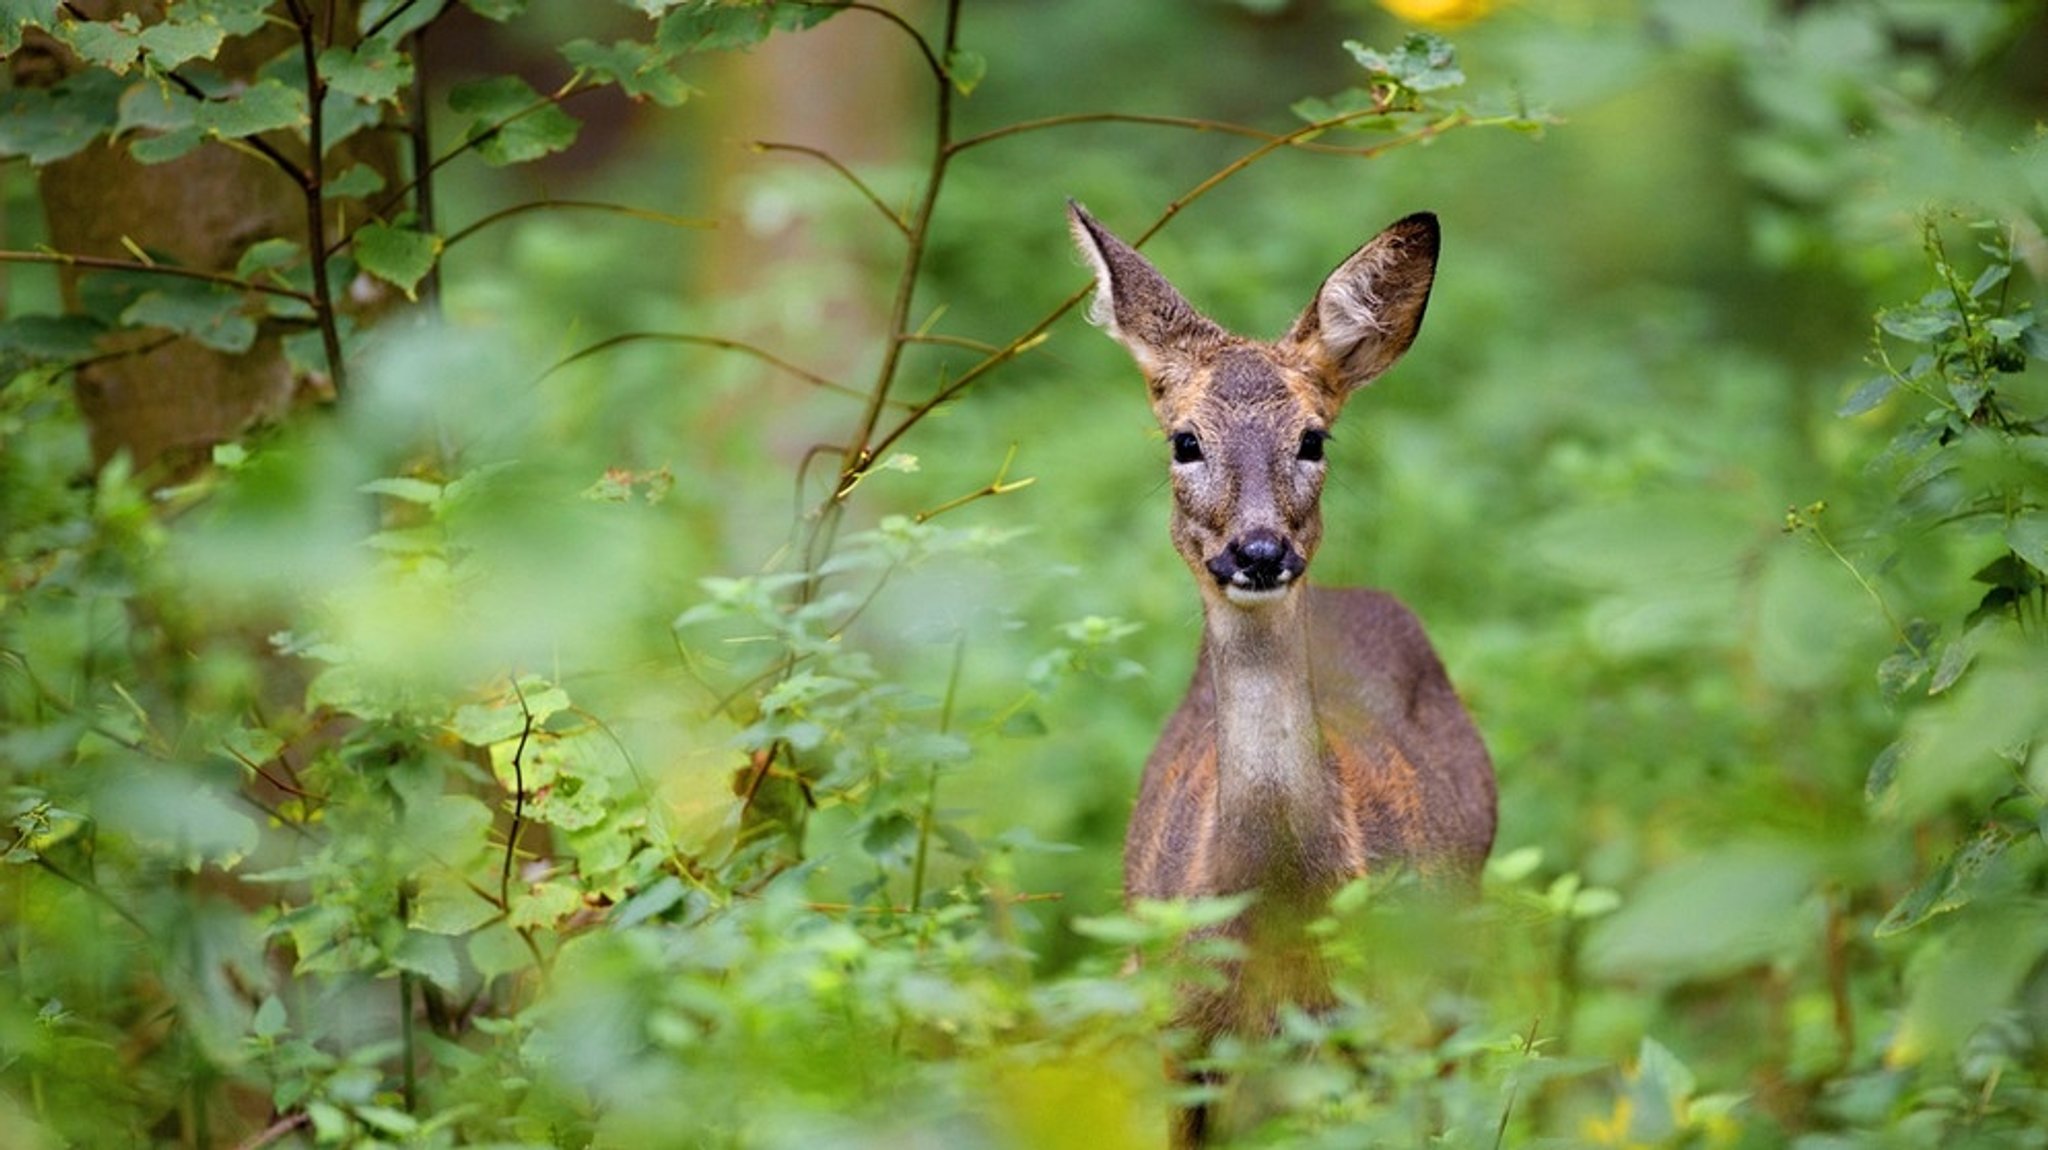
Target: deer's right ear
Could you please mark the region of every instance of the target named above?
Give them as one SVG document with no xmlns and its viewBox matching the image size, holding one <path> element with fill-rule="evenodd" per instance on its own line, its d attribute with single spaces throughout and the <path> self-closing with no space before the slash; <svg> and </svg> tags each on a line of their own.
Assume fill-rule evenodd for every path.
<svg viewBox="0 0 2048 1150">
<path fill-rule="evenodd" d="M 1088 317 L 1126 346 L 1148 376 L 1161 375 L 1174 360 L 1196 354 L 1202 344 L 1222 334 L 1220 328 L 1194 310 L 1148 261 L 1101 225 L 1075 202 L 1068 200 L 1068 216 L 1075 243 L 1094 270 L 1098 287 Z"/>
</svg>

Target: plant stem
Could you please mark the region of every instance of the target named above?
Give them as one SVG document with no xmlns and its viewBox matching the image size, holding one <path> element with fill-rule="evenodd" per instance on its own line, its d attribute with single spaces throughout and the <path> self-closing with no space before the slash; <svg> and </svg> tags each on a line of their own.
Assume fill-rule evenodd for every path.
<svg viewBox="0 0 2048 1150">
<path fill-rule="evenodd" d="M 913 866 L 909 908 L 914 913 L 922 909 L 922 899 L 926 877 L 929 844 L 935 819 L 939 765 L 936 760 L 929 765 L 926 791 L 919 826 L 919 835 Z M 956 637 L 953 660 L 941 709 L 938 730 L 941 735 L 948 734 L 964 660 L 965 636 L 964 631 Z"/>
<path fill-rule="evenodd" d="M 299 0 L 287 0 L 299 36 L 303 66 L 305 70 L 309 111 L 308 141 L 309 157 L 303 176 L 302 190 L 306 206 L 309 254 L 314 290 L 314 307 L 333 392 L 338 396 L 348 392 L 347 367 L 340 342 L 336 302 L 330 279 L 324 210 L 324 141 L 322 112 L 327 85 L 318 68 L 318 52 L 312 17 Z"/>
<path fill-rule="evenodd" d="M 76 267 L 88 269 L 162 275 L 201 281 L 235 289 L 294 299 L 318 307 L 317 295 L 286 287 L 260 283 L 221 273 L 178 266 L 47 251 L 37 252 L 0 249 L 0 263 L 26 263 Z"/>
<path fill-rule="evenodd" d="M 413 66 L 412 102 L 408 132 L 413 169 L 417 177 L 414 181 L 414 206 L 420 230 L 432 235 L 436 230 L 429 106 L 429 86 L 424 45 L 428 27 L 422 26 L 411 34 Z M 430 265 L 422 283 L 419 297 L 428 314 L 437 318 L 441 315 L 441 259 L 436 258 Z"/>
</svg>

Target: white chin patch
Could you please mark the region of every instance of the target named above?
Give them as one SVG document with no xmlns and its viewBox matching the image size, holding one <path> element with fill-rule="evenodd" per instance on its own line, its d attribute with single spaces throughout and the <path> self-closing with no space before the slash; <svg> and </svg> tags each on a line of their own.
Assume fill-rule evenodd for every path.
<svg viewBox="0 0 2048 1150">
<path fill-rule="evenodd" d="M 1254 606 L 1273 603 L 1285 597 L 1289 589 L 1289 585 L 1283 584 L 1269 589 L 1256 589 L 1234 585 L 1228 585 L 1224 588 L 1226 596 L 1232 603 L 1244 606 Z"/>
</svg>

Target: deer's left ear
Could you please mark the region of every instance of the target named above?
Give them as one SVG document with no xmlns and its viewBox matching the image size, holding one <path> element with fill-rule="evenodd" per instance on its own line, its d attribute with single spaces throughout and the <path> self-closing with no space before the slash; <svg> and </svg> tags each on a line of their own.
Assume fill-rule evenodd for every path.
<svg viewBox="0 0 2048 1150">
<path fill-rule="evenodd" d="M 1341 398 L 1388 370 L 1410 347 L 1420 327 L 1433 283 L 1441 236 L 1435 215 L 1425 212 L 1411 215 L 1393 224 L 1352 255 L 1327 278 L 1314 299 L 1284 339 L 1324 367 L 1325 377 Z"/>
</svg>

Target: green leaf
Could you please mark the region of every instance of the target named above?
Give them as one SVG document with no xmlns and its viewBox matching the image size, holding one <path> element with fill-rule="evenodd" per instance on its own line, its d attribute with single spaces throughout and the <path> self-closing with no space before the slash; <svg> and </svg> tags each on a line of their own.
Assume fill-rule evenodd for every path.
<svg viewBox="0 0 2048 1150">
<path fill-rule="evenodd" d="M 415 298 L 416 286 L 432 268 L 442 248 L 441 237 L 411 229 L 374 223 L 363 226 L 355 234 L 352 244 L 356 259 L 363 270 L 400 288 L 409 299 Z"/>
<path fill-rule="evenodd" d="M 1905 740 L 1897 740 L 1886 746 L 1875 758 L 1868 771 L 1865 787 L 1865 801 L 1874 804 L 1883 800 L 1891 791 L 1896 781 L 1899 765 L 1906 748 Z"/>
<path fill-rule="evenodd" d="M 402 41 L 406 35 L 432 22 L 445 10 L 448 0 L 362 0 L 357 9 L 357 31 L 366 35 L 374 28 L 395 41 Z"/>
<path fill-rule="evenodd" d="M 987 63 L 985 56 L 977 52 L 956 48 L 948 53 L 945 62 L 945 71 L 948 79 L 961 96 L 970 96 L 986 75 Z"/>
<path fill-rule="evenodd" d="M 72 75 L 47 88 L 15 87 L 0 93 L 0 157 L 22 156 L 38 167 L 78 153 L 117 122 L 119 97 L 128 84 L 112 73 L 101 69 L 88 69 Z"/>
<path fill-rule="evenodd" d="M 196 59 L 214 59 L 227 34 L 220 24 L 208 18 L 186 22 L 168 20 L 145 29 L 140 37 L 143 48 L 149 53 L 151 62 L 157 69 L 167 71 Z"/>
<path fill-rule="evenodd" d="M 95 353 L 97 338 L 106 328 L 91 317 L 79 315 L 22 315 L 0 321 L 0 353 L 15 355 L 37 362 L 67 361 L 85 358 Z"/>
<path fill-rule="evenodd" d="M 716 0 L 691 0 L 662 16 L 656 42 L 668 51 L 687 52 L 720 51 L 751 48 L 777 31 L 794 31 L 814 26 L 836 13 L 833 5 L 784 3 L 731 4 Z"/>
<path fill-rule="evenodd" d="M 486 980 L 520 972 L 531 967 L 534 961 L 532 953 L 515 929 L 502 921 L 480 929 L 466 941 L 471 962 Z"/>
<path fill-rule="evenodd" d="M 548 881 L 535 884 L 527 890 L 514 890 L 508 924 L 516 930 L 524 928 L 551 928 L 583 907 L 582 894 L 574 885 L 562 882 Z"/>
<path fill-rule="evenodd" d="M 24 30 L 29 27 L 47 28 L 56 21 L 61 0 L 0 0 L 0 56 L 10 54 L 20 47 Z"/>
<path fill-rule="evenodd" d="M 1851 417 L 1865 413 L 1881 405 L 1896 389 L 1897 379 L 1887 372 L 1870 378 L 1838 406 L 1836 414 L 1841 417 Z"/>
<path fill-rule="evenodd" d="M 2005 532 L 2005 541 L 2012 551 L 2038 572 L 2048 575 L 2048 511 L 2035 511 L 2022 512 L 2008 523 Z"/>
<path fill-rule="evenodd" d="M 258 241 L 245 250 L 237 263 L 234 274 L 240 279 L 253 280 L 263 273 L 276 271 L 289 266 L 298 261 L 302 254 L 301 246 L 294 241 L 281 238 L 271 238 Z"/>
<path fill-rule="evenodd" d="M 125 89 L 119 98 L 115 134 L 120 135 L 139 129 L 163 132 L 194 129 L 197 125 L 201 102 L 155 77 L 149 77 Z"/>
<path fill-rule="evenodd" d="M 1447 41 L 1430 33 L 1413 33 L 1408 36 L 1399 49 L 1385 53 L 1369 48 L 1356 40 L 1343 43 L 1359 65 L 1374 76 L 1416 93 L 1438 91 L 1462 85 L 1466 78 L 1457 63 L 1455 48 Z"/>
<path fill-rule="evenodd" d="M 214 349 L 236 354 L 246 352 L 254 343 L 257 332 L 255 321 L 243 313 L 243 294 L 228 287 L 187 280 L 168 282 L 166 287 L 143 294 L 120 315 L 124 325 L 167 328 Z"/>
<path fill-rule="evenodd" d="M 2017 837 L 2016 833 L 2002 824 L 1990 821 L 1893 907 L 1875 929 L 1875 937 L 1883 938 L 1907 931 L 1938 915 L 1967 906 L 1974 896 L 1973 882 Z"/>
<path fill-rule="evenodd" d="M 503 76 L 456 86 L 449 94 L 450 109 L 471 120 L 466 135 L 486 162 L 498 166 L 529 161 L 573 145 L 581 124 L 517 77 Z"/>
<path fill-rule="evenodd" d="M 129 146 L 129 155 L 139 163 L 150 165 L 168 162 L 187 154 L 205 142 L 207 137 L 204 131 L 195 126 L 139 139 Z"/>
<path fill-rule="evenodd" d="M 251 1025 L 251 1031 L 257 1038 L 273 1038 L 285 1031 L 288 1026 L 288 1016 L 283 1003 L 274 994 L 265 997 L 255 1013 Z"/>
<path fill-rule="evenodd" d="M 385 178 L 379 171 L 365 163 L 356 163 L 337 175 L 329 177 L 325 189 L 325 194 L 329 199 L 342 198 L 362 198 L 381 190 L 386 186 Z"/>
<path fill-rule="evenodd" d="M 430 507 L 440 503 L 445 490 L 444 485 L 409 477 L 386 477 L 369 481 L 359 486 L 357 490 L 364 493 L 384 495 L 404 501 Z"/>
<path fill-rule="evenodd" d="M 644 42 L 618 41 L 606 47 L 589 40 L 577 40 L 563 45 L 561 52 L 570 64 L 601 82 L 615 83 L 630 97 L 636 100 L 647 99 L 664 106 L 681 106 L 693 93 L 693 89 L 669 68 L 674 55 Z"/>
<path fill-rule="evenodd" d="M 138 18 L 129 12 L 116 21 L 69 21 L 60 25 L 58 37 L 88 63 L 124 75 L 138 58 L 142 49 Z"/>
<path fill-rule="evenodd" d="M 463 936 L 475 931 L 499 916 L 499 909 L 468 886 L 459 874 L 449 868 L 432 868 L 420 877 L 417 893 L 411 903 L 412 918 L 408 925 L 418 930 L 445 936 Z"/>
<path fill-rule="evenodd" d="M 452 991 L 460 989 L 460 969 L 452 943 L 444 935 L 408 929 L 390 956 L 393 965 L 400 969 L 423 977 L 442 989 Z"/>
<path fill-rule="evenodd" d="M 320 54 L 317 66 L 332 90 L 373 103 L 392 101 L 413 82 L 413 65 L 410 58 L 399 52 L 391 40 L 381 36 L 359 43 L 354 49 L 331 47 Z"/>
<path fill-rule="evenodd" d="M 527 0 L 464 0 L 465 6 L 479 15 L 496 22 L 502 23 L 519 15 L 525 10 Z"/>
<path fill-rule="evenodd" d="M 231 98 L 207 101 L 201 107 L 199 119 L 204 127 L 223 138 L 241 138 L 269 131 L 305 129 L 310 123 L 305 94 L 275 79 L 266 79 L 250 86 Z"/>
<path fill-rule="evenodd" d="M 1878 316 L 1879 326 L 1887 333 L 1911 342 L 1928 343 L 1944 335 L 1960 322 L 1953 309 L 1917 305 L 1886 310 Z"/>
</svg>

